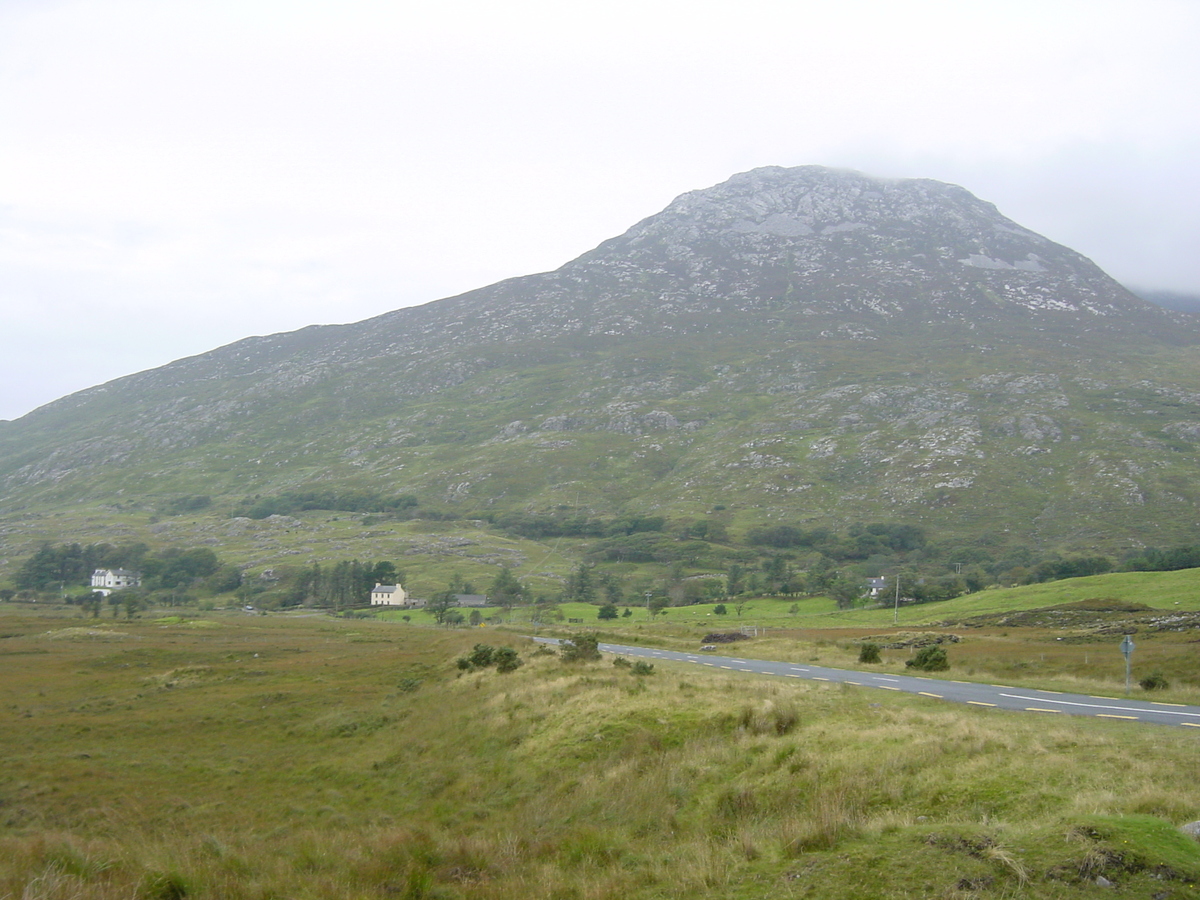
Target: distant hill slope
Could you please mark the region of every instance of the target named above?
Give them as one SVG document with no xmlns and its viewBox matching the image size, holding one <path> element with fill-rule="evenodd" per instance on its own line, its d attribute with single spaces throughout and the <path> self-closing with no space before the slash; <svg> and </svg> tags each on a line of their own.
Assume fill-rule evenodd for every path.
<svg viewBox="0 0 1200 900">
<path fill-rule="evenodd" d="M 0 427 L 0 525 L 17 528 L 21 515 L 85 503 L 118 502 L 133 515 L 171 497 L 205 493 L 224 503 L 318 485 L 415 494 L 421 502 L 465 517 L 569 508 L 600 515 L 651 513 L 698 518 L 721 505 L 733 530 L 762 522 L 837 524 L 861 520 L 912 520 L 936 531 L 1050 548 L 1114 548 L 1193 540 L 1200 518 L 1200 319 L 1140 300 L 1085 258 L 1012 222 L 962 188 L 925 180 L 888 180 L 816 167 L 758 169 L 680 197 L 661 212 L 553 272 L 531 275 L 353 324 L 253 338 L 66 397 Z"/>
<path fill-rule="evenodd" d="M 1167 309 L 1192 314 L 1200 314 L 1200 295 L 1162 290 L 1136 290 L 1136 294 L 1144 299 Z"/>
</svg>

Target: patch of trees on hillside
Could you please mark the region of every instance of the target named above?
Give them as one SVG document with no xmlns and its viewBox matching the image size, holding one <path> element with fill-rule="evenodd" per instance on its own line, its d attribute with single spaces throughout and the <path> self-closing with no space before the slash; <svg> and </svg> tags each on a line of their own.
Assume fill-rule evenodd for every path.
<svg viewBox="0 0 1200 900">
<path fill-rule="evenodd" d="M 865 559 L 880 553 L 906 552 L 923 549 L 929 543 L 925 529 L 915 525 L 874 523 L 866 525 L 858 524 L 850 526 L 844 536 L 825 528 L 806 530 L 786 524 L 753 528 L 747 533 L 747 543 L 753 546 L 768 546 L 779 549 L 804 548 L 815 550 L 833 559 Z"/>
<path fill-rule="evenodd" d="M 636 515 L 610 518 L 585 516 L 576 513 L 546 514 L 514 512 L 496 516 L 489 521 L 498 528 L 526 538 L 539 539 L 558 537 L 579 537 L 602 538 L 664 531 L 667 524 L 665 517 Z"/>
<path fill-rule="evenodd" d="M 1181 546 L 1164 551 L 1149 547 L 1140 555 L 1126 560 L 1122 568 L 1128 571 L 1170 571 L 1191 568 L 1200 568 L 1200 546 Z"/>
<path fill-rule="evenodd" d="M 234 515 L 254 519 L 264 519 L 272 515 L 293 515 L 298 512 L 313 510 L 343 511 L 361 513 L 386 513 L 401 517 L 418 507 L 418 499 L 412 495 L 386 495 L 379 492 L 366 490 L 330 489 L 292 491 L 264 497 L 247 498 L 234 511 Z"/>
<path fill-rule="evenodd" d="M 303 567 L 276 568 L 268 577 L 261 577 L 242 593 L 247 600 L 259 594 L 267 594 L 264 605 L 286 608 L 300 606 L 324 607 L 339 610 L 369 605 L 370 591 L 375 584 L 403 584 L 404 576 L 391 561 L 367 562 L 354 559 L 323 565 L 318 563 Z"/>
<path fill-rule="evenodd" d="M 115 545 L 103 543 L 81 545 L 76 543 L 54 545 L 46 542 L 19 566 L 13 577 L 14 584 L 20 590 L 53 590 L 61 588 L 90 586 L 91 574 L 97 569 L 128 569 L 142 573 L 142 590 L 149 591 L 199 587 L 218 593 L 236 589 L 241 581 L 241 572 L 234 566 L 223 566 L 215 552 L 208 548 L 168 548 L 154 552 L 144 542 Z"/>
</svg>

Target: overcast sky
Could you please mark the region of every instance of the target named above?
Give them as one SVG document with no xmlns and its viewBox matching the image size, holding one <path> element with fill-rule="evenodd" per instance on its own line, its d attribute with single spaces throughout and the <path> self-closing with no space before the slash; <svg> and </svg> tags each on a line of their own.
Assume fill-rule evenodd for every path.
<svg viewBox="0 0 1200 900">
<path fill-rule="evenodd" d="M 927 177 L 961 184 L 1018 222 L 1086 254 L 1127 285 L 1200 293 L 1200 39 L 1200 4 L 1192 0 L 943 2 L 559 0 L 324 2 L 249 0 L 0 0 L 0 418 L 14 418 L 61 395 L 252 335 L 361 319 L 519 275 L 552 269 L 663 208 L 673 197 L 757 166 L 821 164 L 898 177 Z"/>
</svg>

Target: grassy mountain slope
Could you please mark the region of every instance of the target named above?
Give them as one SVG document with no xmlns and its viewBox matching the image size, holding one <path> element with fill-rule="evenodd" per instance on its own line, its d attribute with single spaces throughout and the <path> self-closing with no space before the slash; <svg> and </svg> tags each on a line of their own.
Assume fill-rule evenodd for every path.
<svg viewBox="0 0 1200 900">
<path fill-rule="evenodd" d="M 316 485 L 416 494 L 424 506 L 469 519 L 516 510 L 703 517 L 722 505 L 735 535 L 750 525 L 778 521 L 837 526 L 860 520 L 915 521 L 951 537 L 1026 543 L 1041 549 L 1121 549 L 1192 541 L 1200 518 L 1200 333 L 1196 319 L 1141 302 L 1084 258 L 1013 223 L 960 188 L 926 181 L 888 181 L 810 167 L 758 170 L 680 198 L 667 209 L 561 268 L 348 326 L 324 327 L 245 341 L 65 398 L 0 428 L 0 527 L 89 505 L 142 516 L 173 496 L 211 494 L 226 513 L 242 499 Z"/>
</svg>

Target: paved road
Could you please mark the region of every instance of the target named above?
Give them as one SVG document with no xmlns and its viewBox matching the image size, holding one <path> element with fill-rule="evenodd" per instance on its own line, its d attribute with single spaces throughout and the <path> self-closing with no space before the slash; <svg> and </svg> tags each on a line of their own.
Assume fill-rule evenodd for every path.
<svg viewBox="0 0 1200 900">
<path fill-rule="evenodd" d="M 1156 702 L 1099 697 L 1042 690 L 832 668 L 716 655 L 712 652 L 687 653 L 615 644 L 601 643 L 598 648 L 604 652 L 630 657 L 676 661 L 729 670 L 792 678 L 848 684 L 909 693 L 982 707 L 1016 710 L 1052 715 L 1076 715 L 1200 728 L 1200 707 Z M 535 636 L 536 641 L 553 644 L 561 643 L 556 639 Z"/>
</svg>

